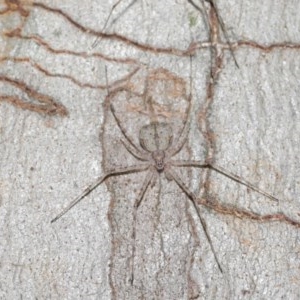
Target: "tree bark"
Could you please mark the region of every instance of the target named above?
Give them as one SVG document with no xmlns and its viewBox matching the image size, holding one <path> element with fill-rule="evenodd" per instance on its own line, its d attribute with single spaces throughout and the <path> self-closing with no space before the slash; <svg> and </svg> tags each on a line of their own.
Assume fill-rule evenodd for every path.
<svg viewBox="0 0 300 300">
<path fill-rule="evenodd" d="M 7 299 L 281 299 L 297 299 L 300 295 L 299 245 L 300 215 L 300 169 L 299 150 L 300 122 L 299 81 L 300 75 L 299 4 L 294 1 L 193 1 L 90 1 L 79 4 L 75 1 L 59 2 L 8 1 L 0 5 L 1 34 L 0 95 L 0 221 L 1 225 L 0 252 L 0 298 Z M 124 146 L 121 140 L 124 136 L 110 110 L 110 104 L 114 105 L 116 113 L 130 140 L 140 148 L 139 131 L 154 118 L 171 126 L 174 146 L 187 118 L 190 122 L 187 142 L 175 158 L 179 160 L 195 160 L 220 166 L 276 197 L 279 201 L 272 200 L 212 170 L 180 166 L 175 169 L 187 186 L 196 196 L 200 213 L 205 222 L 203 227 L 188 195 L 161 173 L 154 184 L 148 187 L 137 211 L 133 207 L 147 175 L 142 172 L 111 177 L 55 222 L 50 221 L 90 184 L 109 169 L 141 163 Z M 209 244 L 204 228 L 211 239 Z"/>
</svg>

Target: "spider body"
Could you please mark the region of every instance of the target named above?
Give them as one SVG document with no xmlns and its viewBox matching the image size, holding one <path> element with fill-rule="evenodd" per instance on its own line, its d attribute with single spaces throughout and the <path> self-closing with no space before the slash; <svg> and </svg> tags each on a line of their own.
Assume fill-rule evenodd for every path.
<svg viewBox="0 0 300 300">
<path fill-rule="evenodd" d="M 163 173 L 168 157 L 166 151 L 171 147 L 173 139 L 173 132 L 171 127 L 166 123 L 155 122 L 148 125 L 143 126 L 140 131 L 139 138 L 140 144 L 143 149 L 150 154 L 150 156 L 153 162 L 153 165 L 159 173 Z"/>
<path fill-rule="evenodd" d="M 203 205 L 220 213 L 241 216 L 255 220 L 262 221 L 278 220 L 283 221 L 294 226 L 300 227 L 300 223 L 296 222 L 283 214 L 278 214 L 261 216 L 261 215 L 218 203 L 211 202 L 198 198 L 189 188 L 184 182 L 184 180 L 175 170 L 175 168 L 182 167 L 188 167 L 205 168 L 217 172 L 230 179 L 241 184 L 254 191 L 259 193 L 272 200 L 279 201 L 278 199 L 247 181 L 236 175 L 231 173 L 224 169 L 210 163 L 191 160 L 176 160 L 172 158 L 182 150 L 187 140 L 189 131 L 189 116 L 191 109 L 191 102 L 189 105 L 183 127 L 178 136 L 174 139 L 172 129 L 168 123 L 153 121 L 149 124 L 142 127 L 139 133 L 139 147 L 129 138 L 124 127 L 119 119 L 113 106 L 109 107 L 118 127 L 123 135 L 122 142 L 129 153 L 140 161 L 134 165 L 122 167 L 116 167 L 108 171 L 101 176 L 92 184 L 88 187 L 58 215 L 50 222 L 55 222 L 108 178 L 112 176 L 146 171 L 147 174 L 135 201 L 134 208 L 134 223 L 136 219 L 136 213 L 140 205 L 149 185 L 153 186 L 155 184 L 158 174 L 165 173 L 166 179 L 174 181 L 188 197 L 194 207 L 212 251 L 219 269 L 222 273 L 221 265 L 218 259 L 210 238 L 205 221 L 202 216 L 200 211 L 199 204 Z M 135 225 L 132 233 L 135 240 Z"/>
</svg>

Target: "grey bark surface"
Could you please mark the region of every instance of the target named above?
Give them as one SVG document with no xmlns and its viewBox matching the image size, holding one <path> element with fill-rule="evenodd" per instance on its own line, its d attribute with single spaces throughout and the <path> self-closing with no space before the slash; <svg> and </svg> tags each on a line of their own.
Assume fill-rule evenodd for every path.
<svg viewBox="0 0 300 300">
<path fill-rule="evenodd" d="M 130 284 L 132 255 L 133 206 L 145 177 L 144 172 L 110 178 L 54 224 L 49 222 L 91 183 L 112 166 L 128 166 L 138 161 L 127 152 L 120 140 L 122 136 L 108 108 L 106 84 L 106 71 L 110 91 L 125 85 L 137 93 L 149 89 L 160 111 L 159 119 L 170 122 L 176 138 L 183 125 L 187 102 L 182 98 L 184 87 L 192 100 L 191 122 L 188 142 L 177 157 L 202 161 L 209 159 L 231 172 L 239 175 L 280 199 L 277 203 L 219 174 L 190 168 L 176 169 L 199 199 L 208 197 L 219 203 L 263 215 L 282 213 L 300 224 L 300 161 L 299 157 L 300 115 L 299 87 L 300 69 L 300 4 L 296 1 L 215 1 L 231 39 L 235 44 L 234 52 L 239 68 L 235 64 L 229 51 L 225 49 L 220 69 L 213 86 L 213 96 L 208 96 L 214 59 L 212 48 L 201 46 L 209 41 L 209 21 L 187 1 L 123 1 L 112 11 L 115 1 L 71 1 L 32 2 L 8 7 L 9 1 L 0 4 L 1 35 L 0 94 L 38 104 L 29 94 L 3 78 L 12 78 L 51 98 L 68 111 L 67 117 L 39 108 L 29 110 L 24 104 L 0 103 L 0 299 L 300 299 L 300 228 L 283 221 L 259 221 L 239 216 L 227 215 L 199 205 L 224 273 L 219 270 L 198 218 L 187 195 L 162 175 L 153 188 L 149 187 L 137 212 L 134 266 L 134 283 Z M 117 94 L 111 100 L 129 136 L 138 145 L 139 129 L 150 121 L 142 97 Z M 157 76 L 147 87 L 146 77 L 154 71 Z M 96 32 L 112 33 L 97 38 Z M 172 75 L 179 81 L 178 86 L 171 79 Z"/>
</svg>

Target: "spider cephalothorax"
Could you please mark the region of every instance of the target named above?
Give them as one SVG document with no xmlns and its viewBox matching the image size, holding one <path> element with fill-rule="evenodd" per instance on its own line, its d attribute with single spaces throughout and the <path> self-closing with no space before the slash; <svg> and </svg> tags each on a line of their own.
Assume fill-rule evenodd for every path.
<svg viewBox="0 0 300 300">
<path fill-rule="evenodd" d="M 157 171 L 162 172 L 164 170 L 165 164 L 165 152 L 162 150 L 156 150 L 152 152 L 151 155 L 155 163 L 155 168 L 156 166 Z"/>
</svg>

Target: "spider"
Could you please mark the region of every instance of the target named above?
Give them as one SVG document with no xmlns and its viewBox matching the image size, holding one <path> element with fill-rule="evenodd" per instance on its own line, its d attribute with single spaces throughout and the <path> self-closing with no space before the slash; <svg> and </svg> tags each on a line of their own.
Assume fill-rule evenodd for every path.
<svg viewBox="0 0 300 300">
<path fill-rule="evenodd" d="M 210 237 L 207 231 L 207 227 L 205 221 L 200 212 L 199 205 L 203 205 L 220 213 L 233 215 L 261 221 L 283 221 L 297 227 L 300 227 L 300 223 L 292 220 L 285 215 L 280 213 L 271 215 L 261 215 L 210 201 L 199 199 L 188 187 L 180 175 L 174 169 L 178 167 L 192 167 L 212 170 L 225 176 L 274 201 L 280 201 L 276 197 L 260 189 L 251 183 L 232 173 L 212 163 L 192 160 L 177 160 L 173 157 L 180 152 L 187 141 L 190 127 L 189 117 L 192 105 L 190 100 L 189 105 L 183 125 L 178 137 L 174 140 L 173 131 L 169 124 L 165 122 L 158 122 L 156 118 L 152 116 L 151 123 L 142 127 L 139 133 L 139 146 L 132 141 L 127 134 L 112 104 L 110 104 L 110 109 L 116 123 L 123 136 L 122 141 L 124 146 L 130 154 L 140 161 L 138 164 L 124 167 L 116 167 L 108 171 L 98 178 L 94 183 L 89 186 L 76 198 L 59 214 L 51 222 L 55 222 L 108 178 L 114 176 L 138 172 L 147 171 L 147 175 L 137 196 L 134 206 L 134 225 L 137 211 L 149 186 L 153 187 L 159 175 L 164 174 L 169 181 L 173 180 L 184 192 L 190 200 L 197 214 L 219 269 L 223 274 L 223 271 Z M 133 240 L 135 240 L 135 227 L 133 230 Z M 153 116 L 153 107 L 151 110 Z"/>
</svg>

